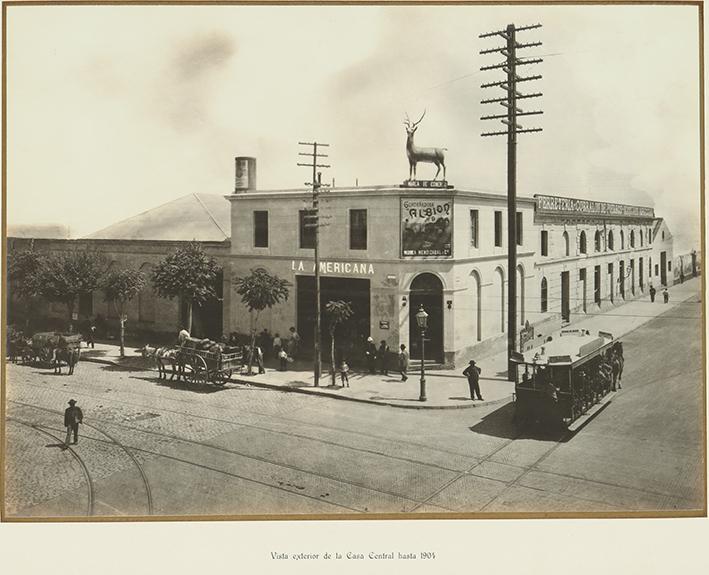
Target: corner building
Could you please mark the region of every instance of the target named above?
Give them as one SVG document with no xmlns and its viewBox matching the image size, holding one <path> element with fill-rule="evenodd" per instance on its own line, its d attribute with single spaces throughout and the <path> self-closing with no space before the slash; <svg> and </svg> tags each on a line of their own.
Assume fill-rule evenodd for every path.
<svg viewBox="0 0 709 575">
<path fill-rule="evenodd" d="M 533 325 L 536 338 L 584 315 L 613 306 L 645 293 L 655 278 L 653 243 L 658 224 L 651 208 L 547 196 L 517 199 L 518 267 L 508 271 L 506 196 L 457 188 L 421 188 L 381 186 L 361 188 L 336 188 L 320 194 L 320 244 L 321 304 L 338 299 L 352 302 L 354 316 L 337 336 L 346 357 L 358 360 L 367 337 L 386 341 L 393 352 L 403 342 L 416 360 L 421 357 L 420 334 L 414 317 L 421 304 L 429 315 L 424 359 L 455 366 L 506 348 L 507 284 L 510 272 L 517 275 L 517 315 L 520 326 Z M 293 325 L 303 339 L 304 350 L 313 344 L 315 297 L 314 266 L 314 230 L 306 226 L 306 212 L 312 205 L 312 193 L 306 190 L 236 192 L 228 197 L 232 204 L 231 275 L 242 276 L 259 266 L 293 283 L 290 300 L 262 314 L 258 324 L 284 336 Z M 248 332 L 250 316 L 236 294 L 232 294 L 228 329 Z M 323 317 L 323 344 L 328 350 L 327 319 Z"/>
</svg>

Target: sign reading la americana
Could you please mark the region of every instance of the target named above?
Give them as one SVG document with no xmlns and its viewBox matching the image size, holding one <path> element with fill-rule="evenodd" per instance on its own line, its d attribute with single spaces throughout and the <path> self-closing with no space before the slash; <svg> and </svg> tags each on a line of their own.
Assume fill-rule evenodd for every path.
<svg viewBox="0 0 709 575">
<path fill-rule="evenodd" d="M 339 274 L 343 273 L 347 274 L 374 275 L 374 267 L 372 263 L 358 262 L 336 262 L 330 261 L 324 262 L 320 261 L 319 270 L 321 274 Z M 300 272 L 315 273 L 315 262 L 292 260 L 291 265 L 291 270 L 295 272 Z"/>
</svg>

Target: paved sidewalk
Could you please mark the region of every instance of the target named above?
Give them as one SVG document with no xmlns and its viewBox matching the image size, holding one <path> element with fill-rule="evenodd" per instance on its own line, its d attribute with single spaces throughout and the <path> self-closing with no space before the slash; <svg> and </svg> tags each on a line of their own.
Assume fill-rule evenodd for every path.
<svg viewBox="0 0 709 575">
<path fill-rule="evenodd" d="M 320 387 L 314 387 L 312 370 L 305 364 L 299 364 L 298 368 L 283 372 L 267 368 L 265 374 L 248 376 L 241 374 L 232 375 L 232 382 L 277 389 L 287 392 L 305 393 L 367 403 L 417 409 L 447 409 L 476 407 L 510 401 L 514 390 L 514 385 L 506 380 L 507 358 L 506 350 L 481 360 L 477 363 L 482 371 L 480 385 L 484 401 L 470 401 L 466 378 L 461 375 L 465 366 L 451 370 L 433 370 L 425 373 L 427 401 L 419 402 L 420 376 L 416 371 L 416 361 L 411 361 L 408 382 L 402 382 L 395 371 L 388 376 L 350 373 L 350 388 L 341 388 L 338 376 L 337 385 L 332 386 L 329 374 L 325 373 L 320 382 Z M 586 318 L 574 322 L 570 327 L 587 330 L 593 334 L 601 330 L 612 333 L 616 338 L 621 337 L 660 315 L 675 308 L 691 297 L 700 297 L 701 279 L 696 277 L 670 288 L 670 303 L 664 304 L 659 290 L 655 302 L 651 303 L 647 294 L 635 300 L 597 313 L 589 313 Z M 135 368 L 150 369 L 154 365 L 136 353 L 135 348 L 126 347 L 126 358 L 119 358 L 119 347 L 114 344 L 97 343 L 94 349 L 82 349 L 82 360 L 98 362 Z M 327 371 L 327 360 L 322 368 Z M 558 337 L 558 330 L 552 337 Z"/>
</svg>

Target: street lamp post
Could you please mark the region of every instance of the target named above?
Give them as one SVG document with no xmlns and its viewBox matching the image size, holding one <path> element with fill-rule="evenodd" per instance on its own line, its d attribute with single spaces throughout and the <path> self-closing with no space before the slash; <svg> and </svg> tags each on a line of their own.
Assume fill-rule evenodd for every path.
<svg viewBox="0 0 709 575">
<path fill-rule="evenodd" d="M 416 319 L 421 335 L 421 361 L 420 370 L 421 368 L 420 377 L 420 394 L 419 401 L 426 401 L 426 386 L 424 364 L 424 337 L 427 327 L 428 314 L 424 311 L 423 305 L 420 305 L 418 312 L 416 314 Z"/>
</svg>

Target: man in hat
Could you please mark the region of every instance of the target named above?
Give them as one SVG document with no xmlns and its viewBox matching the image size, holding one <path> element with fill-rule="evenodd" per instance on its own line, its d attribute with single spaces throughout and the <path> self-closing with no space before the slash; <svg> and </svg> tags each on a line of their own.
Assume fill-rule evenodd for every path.
<svg viewBox="0 0 709 575">
<path fill-rule="evenodd" d="M 376 362 L 377 350 L 376 346 L 372 337 L 371 336 L 367 338 L 367 342 L 365 350 L 365 354 L 369 373 L 374 375 L 376 372 Z"/>
<path fill-rule="evenodd" d="M 64 419 L 64 424 L 67 430 L 66 436 L 64 444 L 66 449 L 68 448 L 72 432 L 74 436 L 73 444 L 78 444 L 78 429 L 79 423 L 82 423 L 83 417 L 82 411 L 76 404 L 76 402 L 73 398 L 68 401 L 70 407 L 65 410 Z"/>
<path fill-rule="evenodd" d="M 482 401 L 483 399 L 480 392 L 479 383 L 479 378 L 481 371 L 476 365 L 475 360 L 470 360 L 469 365 L 462 374 L 467 377 L 470 391 L 471 400 L 475 400 L 476 395 L 478 400 Z"/>
</svg>

